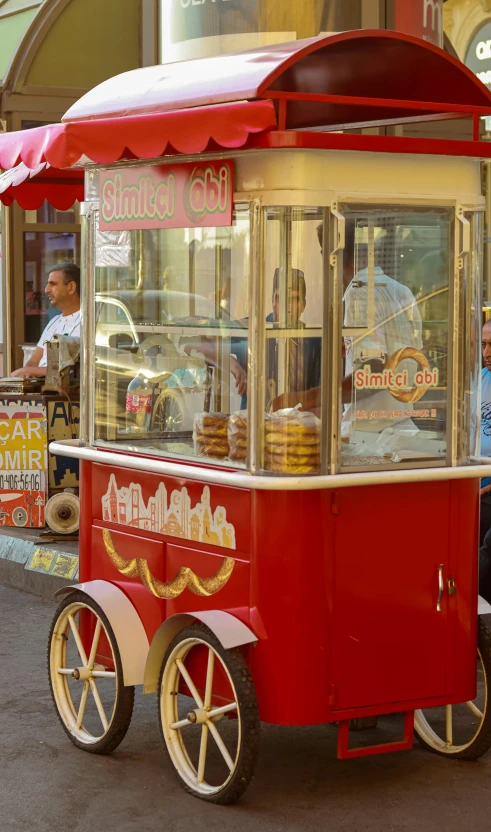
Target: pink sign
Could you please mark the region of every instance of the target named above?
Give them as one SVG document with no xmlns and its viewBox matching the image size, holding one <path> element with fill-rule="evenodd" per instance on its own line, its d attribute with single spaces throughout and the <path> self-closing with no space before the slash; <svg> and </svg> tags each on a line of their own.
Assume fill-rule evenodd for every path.
<svg viewBox="0 0 491 832">
<path fill-rule="evenodd" d="M 443 0 L 395 0 L 395 21 L 394 30 L 404 32 L 416 36 L 443 48 Z"/>
<path fill-rule="evenodd" d="M 99 226 L 101 230 L 129 230 L 136 229 L 228 226 L 232 225 L 233 183 L 233 163 L 228 161 L 209 161 L 196 164 L 192 163 L 169 165 L 130 167 L 101 172 L 101 203 Z"/>
</svg>

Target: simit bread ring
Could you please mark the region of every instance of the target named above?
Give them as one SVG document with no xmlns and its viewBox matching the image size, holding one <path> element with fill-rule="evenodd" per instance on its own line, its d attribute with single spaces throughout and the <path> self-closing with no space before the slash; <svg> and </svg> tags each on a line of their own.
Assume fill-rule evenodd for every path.
<svg viewBox="0 0 491 832">
<path fill-rule="evenodd" d="M 265 439 L 265 443 L 268 447 L 272 445 L 277 446 L 277 445 L 286 446 L 300 444 L 304 445 L 315 446 L 319 444 L 320 438 L 318 434 L 315 435 L 309 434 L 298 436 L 292 436 L 285 432 L 276 431 L 266 435 Z"/>
<path fill-rule="evenodd" d="M 267 465 L 266 469 L 273 472 L 295 474 L 301 474 L 318 473 L 319 469 L 319 465 L 294 465 L 269 462 Z"/>
<path fill-rule="evenodd" d="M 232 435 L 231 437 L 229 434 L 229 443 L 231 447 L 238 448 L 247 448 L 248 443 L 246 437 L 239 436 L 239 437 Z"/>
<path fill-rule="evenodd" d="M 209 445 L 199 443 L 201 444 L 197 444 L 197 456 L 206 456 L 218 458 L 224 458 L 228 455 L 229 451 L 228 447 L 219 447 L 215 445 Z"/>
<path fill-rule="evenodd" d="M 387 370 L 395 370 L 401 361 L 408 359 L 412 359 L 416 362 L 420 370 L 429 369 L 430 366 L 427 357 L 419 350 L 412 347 L 403 347 L 396 351 L 392 355 L 388 360 L 386 367 Z M 394 387 L 389 387 L 389 391 L 394 398 L 402 402 L 411 403 L 417 401 L 424 395 L 428 388 L 428 385 L 418 385 L 409 390 L 405 390 Z"/>
<path fill-rule="evenodd" d="M 229 418 L 228 414 L 218 412 L 214 413 L 208 413 L 202 412 L 195 415 L 195 425 L 198 427 L 209 427 L 226 426 Z"/>
<path fill-rule="evenodd" d="M 307 436 L 319 436 L 319 427 L 316 426 L 310 427 L 305 426 L 297 422 L 289 422 L 284 419 L 272 419 L 265 423 L 265 430 L 266 434 L 278 433 L 279 432 L 285 435 L 298 437 Z"/>
<path fill-rule="evenodd" d="M 228 450 L 229 446 L 227 439 L 224 437 L 215 437 L 217 438 L 207 436 L 203 438 L 200 434 L 196 434 L 196 438 L 195 439 L 197 444 L 209 446 L 214 446 L 219 448 Z"/>
<path fill-rule="evenodd" d="M 201 435 L 207 437 L 216 437 L 220 436 L 227 437 L 227 425 L 218 423 L 215 427 L 207 426 L 203 427 L 198 424 L 195 429 L 197 435 Z"/>
</svg>

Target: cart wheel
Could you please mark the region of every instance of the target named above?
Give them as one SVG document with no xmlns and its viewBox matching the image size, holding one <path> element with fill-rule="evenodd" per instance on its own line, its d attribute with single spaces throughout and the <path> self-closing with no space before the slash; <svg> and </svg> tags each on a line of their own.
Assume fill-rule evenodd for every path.
<svg viewBox="0 0 491 832">
<path fill-rule="evenodd" d="M 170 758 L 178 777 L 185 789 L 193 795 L 212 803 L 227 804 L 236 802 L 252 779 L 259 745 L 260 724 L 257 703 L 253 685 L 246 663 L 238 649 L 225 650 L 215 636 L 202 624 L 195 624 L 183 629 L 170 644 L 162 665 L 159 684 L 159 719 L 163 738 Z"/>
<path fill-rule="evenodd" d="M 56 611 L 51 628 L 48 647 L 48 666 L 51 692 L 58 716 L 68 736 L 75 745 L 89 752 L 103 754 L 113 751 L 122 741 L 130 724 L 134 700 L 134 687 L 124 687 L 120 655 L 115 638 L 107 618 L 100 607 L 83 592 L 75 591 L 64 599 Z M 96 657 L 103 657 L 104 664 L 96 663 Z"/>
<path fill-rule="evenodd" d="M 459 760 L 476 760 L 491 747 L 491 711 L 489 699 L 491 676 L 491 634 L 480 618 L 478 630 L 477 673 L 477 696 L 475 700 L 460 704 L 415 711 L 415 730 L 421 744 L 430 751 Z"/>
<path fill-rule="evenodd" d="M 151 419 L 151 430 L 161 432 L 159 433 L 177 432 L 183 429 L 184 418 L 180 394 L 174 389 L 166 389 L 158 397 L 153 408 Z"/>
</svg>

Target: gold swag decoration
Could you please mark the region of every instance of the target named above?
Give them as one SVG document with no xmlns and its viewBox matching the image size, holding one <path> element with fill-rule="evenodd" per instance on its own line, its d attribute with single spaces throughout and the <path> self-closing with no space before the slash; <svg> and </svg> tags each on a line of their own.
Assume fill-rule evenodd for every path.
<svg viewBox="0 0 491 832">
<path fill-rule="evenodd" d="M 210 596 L 220 591 L 228 581 L 234 568 L 235 562 L 233 558 L 224 557 L 216 573 L 208 578 L 200 578 L 188 567 L 181 567 L 172 581 L 165 583 L 158 580 L 151 573 L 146 560 L 139 558 L 128 560 L 122 557 L 118 552 L 113 541 L 111 531 L 102 529 L 103 537 L 106 550 L 114 566 L 124 575 L 132 578 L 139 577 L 144 586 L 156 597 L 169 600 L 178 596 L 187 588 L 197 596 Z"/>
</svg>

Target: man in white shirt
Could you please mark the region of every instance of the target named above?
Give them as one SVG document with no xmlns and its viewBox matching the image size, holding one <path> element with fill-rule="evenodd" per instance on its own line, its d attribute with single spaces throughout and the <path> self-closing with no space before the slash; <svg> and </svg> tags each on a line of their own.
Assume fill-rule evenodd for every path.
<svg viewBox="0 0 491 832">
<path fill-rule="evenodd" d="M 53 266 L 48 274 L 48 281 L 45 291 L 52 306 L 61 310 L 61 314 L 51 319 L 45 328 L 35 350 L 25 366 L 14 371 L 11 375 L 15 377 L 41 377 L 46 375 L 47 357 L 46 343 L 53 339 L 55 335 L 62 334 L 80 337 L 80 269 L 76 264 L 66 262 Z"/>
<path fill-rule="evenodd" d="M 374 328 L 365 335 L 345 337 L 346 359 L 345 372 L 348 377 L 352 375 L 355 362 L 361 366 L 368 361 L 373 365 L 380 364 L 379 370 L 383 370 L 388 358 L 398 350 L 407 347 L 422 350 L 422 321 L 415 298 L 408 287 L 385 274 L 382 268 L 375 266 L 373 270 L 374 288 Z M 387 427 L 415 427 L 410 417 L 413 409 L 412 404 L 406 403 L 402 405 L 396 401 L 388 389 L 378 389 L 361 397 L 354 403 L 347 404 L 343 415 L 342 434 L 347 436 L 352 430 L 379 433 Z M 368 295 L 368 267 L 357 272 L 346 289 L 344 297 L 346 328 L 367 327 Z M 410 384 L 417 368 L 414 360 L 406 359 L 396 367 L 399 373 L 406 370 Z M 356 413 L 359 409 L 365 418 L 357 419 Z"/>
</svg>

